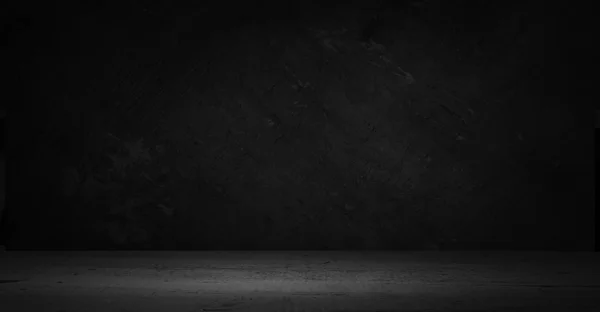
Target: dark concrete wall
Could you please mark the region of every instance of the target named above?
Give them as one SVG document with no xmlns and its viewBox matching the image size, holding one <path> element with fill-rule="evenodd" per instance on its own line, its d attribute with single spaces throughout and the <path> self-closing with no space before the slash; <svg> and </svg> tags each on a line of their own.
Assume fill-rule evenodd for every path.
<svg viewBox="0 0 600 312">
<path fill-rule="evenodd" d="M 590 250 L 593 240 L 591 133 L 586 124 L 588 113 L 565 101 L 568 87 L 564 77 L 556 72 L 551 19 L 537 4 L 495 5 L 465 1 L 448 7 L 432 0 L 427 7 L 395 6 L 382 2 L 367 10 L 339 6 L 320 10 L 316 4 L 288 7 L 266 4 L 261 8 L 236 7 L 232 10 L 133 5 L 75 10 L 19 19 L 9 31 L 15 57 L 24 60 L 14 65 L 20 100 L 8 125 L 7 149 L 9 153 L 7 212 L 3 219 L 2 238 L 9 248 L 393 248 L 529 248 Z M 359 42 L 362 27 L 369 24 L 379 14 L 371 39 L 386 46 L 385 52 L 364 49 Z M 307 26 L 323 29 L 348 29 L 343 35 L 329 34 L 341 49 L 331 52 Z M 415 76 L 413 85 L 396 79 L 397 66 Z M 380 63 L 375 53 L 383 53 L 395 63 Z M 299 102 L 302 108 L 279 104 Z M 300 87 L 299 81 L 310 82 L 311 87 Z"/>
</svg>

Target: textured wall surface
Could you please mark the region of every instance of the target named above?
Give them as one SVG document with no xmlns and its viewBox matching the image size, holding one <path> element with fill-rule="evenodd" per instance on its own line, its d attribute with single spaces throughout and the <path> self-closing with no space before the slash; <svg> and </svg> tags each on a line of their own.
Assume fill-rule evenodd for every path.
<svg viewBox="0 0 600 312">
<path fill-rule="evenodd" d="M 39 20 L 20 19 L 10 34 L 15 53 L 27 60 L 16 64 L 17 80 L 23 82 L 22 103 L 15 111 L 9 140 L 11 189 L 2 237 L 8 246 L 24 248 L 49 246 L 75 248 L 507 248 L 591 249 L 592 219 L 591 134 L 587 135 L 585 116 L 564 100 L 565 78 L 553 71 L 552 26 L 535 5 L 471 8 L 456 6 L 448 9 L 433 1 L 395 7 L 385 3 L 371 11 L 342 6 L 317 12 L 313 8 L 272 6 L 280 11 L 249 10 L 242 14 L 159 6 L 124 5 L 118 8 L 92 8 L 64 18 L 50 14 Z"/>
</svg>

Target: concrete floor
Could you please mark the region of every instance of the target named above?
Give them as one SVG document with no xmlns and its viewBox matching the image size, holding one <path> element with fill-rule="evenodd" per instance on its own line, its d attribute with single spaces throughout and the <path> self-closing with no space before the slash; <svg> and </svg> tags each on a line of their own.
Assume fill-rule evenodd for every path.
<svg viewBox="0 0 600 312">
<path fill-rule="evenodd" d="M 407 252 L 401 253 L 359 252 L 75 252 L 69 253 L 47 252 L 9 252 L 0 253 L 0 311 L 269 311 L 596 311 L 600 311 L 600 254 L 585 253 L 447 252 Z"/>
</svg>

